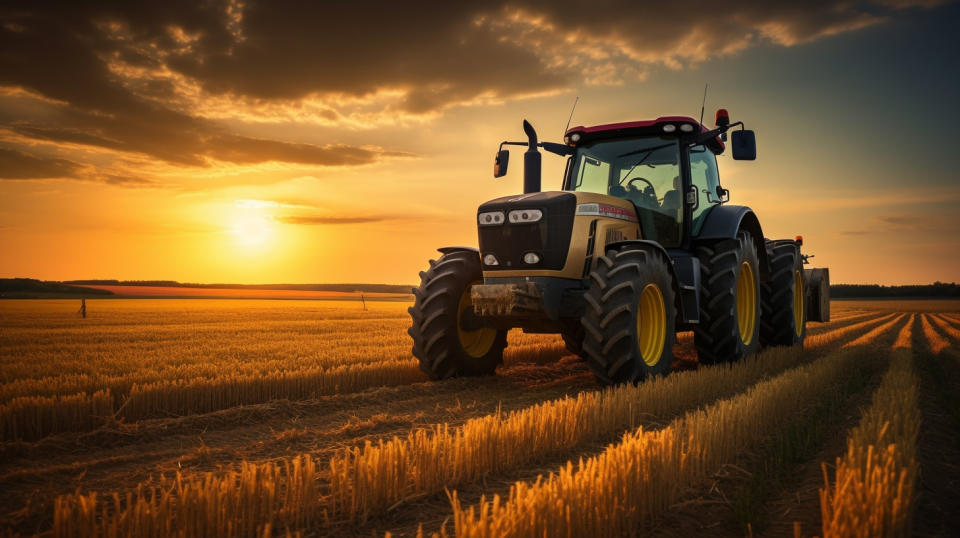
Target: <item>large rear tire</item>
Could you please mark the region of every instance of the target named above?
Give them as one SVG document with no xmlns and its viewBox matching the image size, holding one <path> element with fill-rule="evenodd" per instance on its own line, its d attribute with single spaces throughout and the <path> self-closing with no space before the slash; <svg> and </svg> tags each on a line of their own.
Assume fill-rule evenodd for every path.
<svg viewBox="0 0 960 538">
<path fill-rule="evenodd" d="M 660 255 L 626 246 L 618 250 L 610 250 L 598 259 L 598 268 L 590 274 L 590 287 L 585 296 L 586 306 L 581 322 L 584 329 L 583 348 L 587 364 L 600 383 L 611 384 L 641 381 L 649 376 L 667 374 L 673 357 L 672 350 L 675 338 L 676 307 L 671 275 L 666 262 Z"/>
<path fill-rule="evenodd" d="M 694 339 L 699 362 L 703 364 L 713 364 L 736 361 L 757 351 L 759 340 L 760 295 L 759 290 L 759 259 L 755 243 L 748 232 L 741 231 L 736 238 L 697 247 L 697 252 L 701 265 L 700 321 L 694 328 Z"/>
<path fill-rule="evenodd" d="M 802 262 L 797 245 L 792 241 L 767 241 L 766 246 L 771 271 L 769 280 L 762 285 L 761 300 L 760 343 L 764 346 L 792 346 L 804 342 L 806 320 L 804 278 Z"/>
<path fill-rule="evenodd" d="M 470 288 L 475 284 L 483 282 L 479 254 L 469 251 L 455 251 L 443 255 L 437 262 L 431 260 L 429 270 L 420 273 L 421 281 L 420 286 L 414 289 L 415 303 L 408 310 L 412 318 L 412 325 L 408 331 L 413 340 L 413 355 L 420 361 L 420 368 L 434 380 L 446 379 L 450 377 L 491 375 L 502 361 L 503 351 L 506 346 L 506 331 L 489 328 L 464 329 L 464 322 L 472 318 L 472 304 L 470 298 Z"/>
</svg>

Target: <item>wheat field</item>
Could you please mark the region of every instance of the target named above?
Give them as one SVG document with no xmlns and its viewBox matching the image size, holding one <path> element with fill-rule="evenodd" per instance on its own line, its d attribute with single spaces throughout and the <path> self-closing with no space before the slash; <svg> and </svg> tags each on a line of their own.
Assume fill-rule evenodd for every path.
<svg viewBox="0 0 960 538">
<path fill-rule="evenodd" d="M 960 505 L 955 479 L 960 429 L 960 301 L 834 301 L 831 323 L 809 323 L 805 348 L 771 348 L 733 365 L 698 366 L 690 333 L 679 334 L 672 374 L 640 384 L 602 389 L 557 336 L 510 332 L 504 362 L 494 377 L 428 382 L 411 354 L 405 301 L 350 301 L 203 299 L 88 300 L 88 318 L 77 317 L 75 300 L 0 300 L 0 529 L 8 535 L 103 536 L 415 536 L 518 536 L 727 535 L 872 536 L 951 535 L 960 529 L 953 507 Z"/>
</svg>

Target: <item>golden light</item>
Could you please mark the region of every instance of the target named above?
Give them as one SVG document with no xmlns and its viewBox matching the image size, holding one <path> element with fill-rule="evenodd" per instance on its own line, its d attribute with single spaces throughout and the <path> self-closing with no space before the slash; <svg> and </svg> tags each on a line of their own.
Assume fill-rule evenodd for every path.
<svg viewBox="0 0 960 538">
<path fill-rule="evenodd" d="M 272 216 L 264 212 L 270 207 L 269 203 L 265 203 L 258 201 L 242 200 L 236 202 L 230 232 L 236 245 L 244 248 L 261 247 L 268 245 L 274 234 Z"/>
</svg>

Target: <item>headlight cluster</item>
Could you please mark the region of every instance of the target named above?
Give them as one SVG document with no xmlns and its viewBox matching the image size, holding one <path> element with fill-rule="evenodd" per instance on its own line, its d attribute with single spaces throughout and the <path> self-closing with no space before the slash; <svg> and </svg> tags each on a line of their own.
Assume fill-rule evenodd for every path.
<svg viewBox="0 0 960 538">
<path fill-rule="evenodd" d="M 514 210 L 509 212 L 508 216 L 510 223 L 529 223 L 536 222 L 542 219 L 542 211 L 535 209 L 528 209 L 524 210 Z"/>
<path fill-rule="evenodd" d="M 492 226 L 504 224 L 507 220 L 513 224 L 532 223 L 540 221 L 543 217 L 542 211 L 538 209 L 524 209 L 522 210 L 511 210 L 506 216 L 503 211 L 484 212 L 478 214 L 478 224 L 481 226 Z"/>
<path fill-rule="evenodd" d="M 494 212 L 486 212 L 478 214 L 478 224 L 481 226 L 486 226 L 499 225 L 504 223 L 505 219 L 504 213 L 501 211 L 496 211 Z"/>
</svg>

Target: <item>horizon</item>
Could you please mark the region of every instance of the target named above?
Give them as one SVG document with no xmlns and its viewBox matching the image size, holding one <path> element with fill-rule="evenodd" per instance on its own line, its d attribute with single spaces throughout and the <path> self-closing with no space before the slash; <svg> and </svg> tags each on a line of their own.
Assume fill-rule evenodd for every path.
<svg viewBox="0 0 960 538">
<path fill-rule="evenodd" d="M 960 92 L 960 57 L 951 53 L 960 5 L 941 1 L 811 5 L 784 3 L 648 7 L 642 10 L 611 6 L 585 19 L 559 6 L 517 3 L 460 4 L 441 11 L 428 6 L 288 6 L 227 0 L 194 6 L 70 4 L 53 8 L 26 5 L 0 8 L 0 74 L 0 251 L 0 277 L 63 281 L 81 273 L 96 279 L 145 280 L 159 272 L 176 281 L 261 285 L 265 282 L 414 282 L 440 246 L 477 244 L 476 209 L 483 201 L 523 191 L 519 151 L 508 176 L 495 181 L 490 170 L 498 142 L 522 139 L 521 120 L 529 118 L 544 140 L 557 142 L 577 97 L 571 125 L 593 125 L 677 115 L 698 117 L 706 83 L 706 124 L 720 107 L 758 134 L 757 162 L 733 162 L 726 153 L 719 158 L 721 184 L 731 190 L 731 202 L 755 209 L 769 238 L 802 236 L 814 266 L 829 267 L 833 281 L 904 285 L 960 281 L 960 188 L 948 138 L 929 133 L 960 122 L 960 112 L 949 105 Z M 543 190 L 558 189 L 563 160 L 543 155 Z"/>
</svg>

